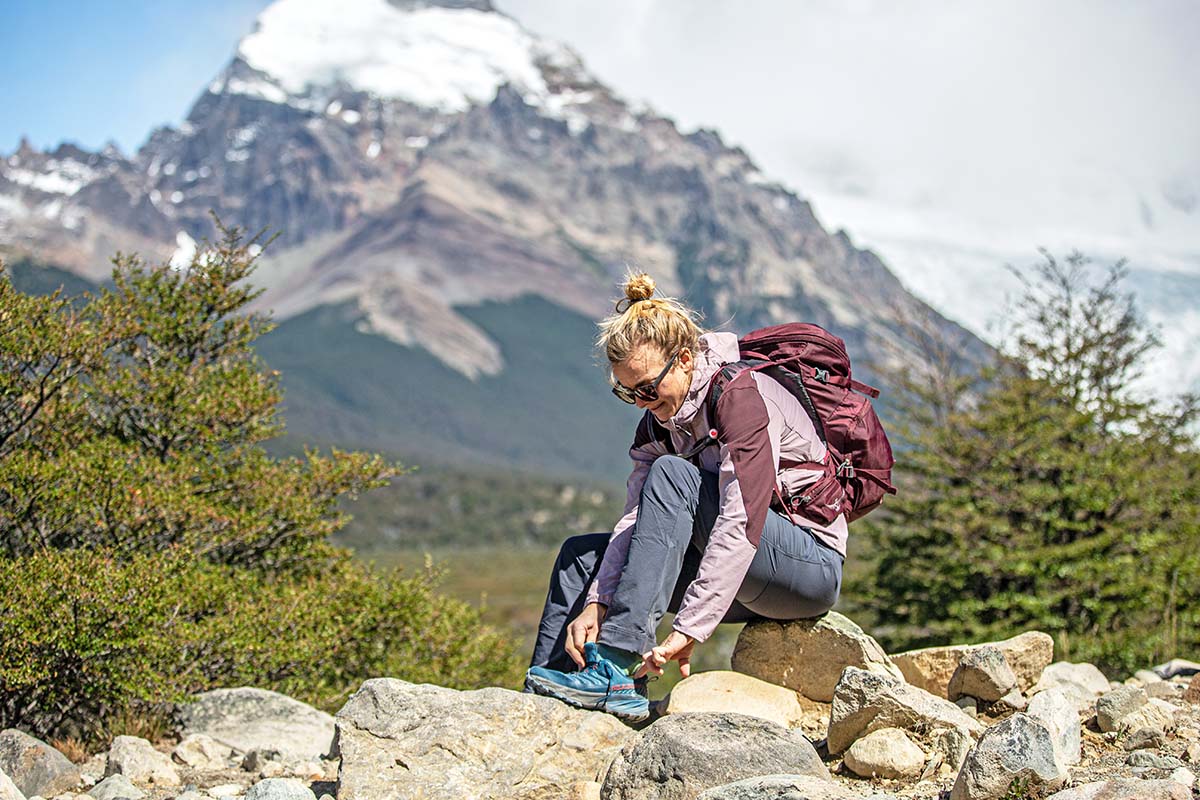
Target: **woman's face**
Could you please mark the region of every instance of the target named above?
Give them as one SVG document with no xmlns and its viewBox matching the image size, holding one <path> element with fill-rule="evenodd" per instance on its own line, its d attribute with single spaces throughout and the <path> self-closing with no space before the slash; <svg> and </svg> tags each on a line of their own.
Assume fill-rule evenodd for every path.
<svg viewBox="0 0 1200 800">
<path fill-rule="evenodd" d="M 658 399 L 649 402 L 635 396 L 636 405 L 640 408 L 648 408 L 657 419 L 664 422 L 669 419 L 679 410 L 690 386 L 693 367 L 693 355 L 687 347 L 679 352 L 670 368 L 657 385 Z M 663 372 L 672 353 L 664 353 L 652 345 L 643 345 L 635 348 L 627 360 L 612 365 L 612 376 L 621 384 L 630 389 L 652 384 Z"/>
</svg>

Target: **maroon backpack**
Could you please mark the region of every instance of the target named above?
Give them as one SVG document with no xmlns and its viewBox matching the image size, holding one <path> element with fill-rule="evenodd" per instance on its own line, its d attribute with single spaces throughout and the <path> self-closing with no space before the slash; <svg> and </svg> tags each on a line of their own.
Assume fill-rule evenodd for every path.
<svg viewBox="0 0 1200 800">
<path fill-rule="evenodd" d="M 825 463 L 780 463 L 781 469 L 802 466 L 825 470 L 825 475 L 797 496 L 782 498 L 788 510 L 828 525 L 843 511 L 850 522 L 865 515 L 881 504 L 884 495 L 897 493 L 890 481 L 894 460 L 890 443 L 869 399 L 878 397 L 879 390 L 852 379 L 850 362 L 843 341 L 815 324 L 791 323 L 754 330 L 739 340 L 741 360 L 724 366 L 713 379 L 708 400 L 709 420 L 715 420 L 716 401 L 727 383 L 746 370 L 761 371 L 784 386 L 804 407 L 829 452 Z"/>
</svg>

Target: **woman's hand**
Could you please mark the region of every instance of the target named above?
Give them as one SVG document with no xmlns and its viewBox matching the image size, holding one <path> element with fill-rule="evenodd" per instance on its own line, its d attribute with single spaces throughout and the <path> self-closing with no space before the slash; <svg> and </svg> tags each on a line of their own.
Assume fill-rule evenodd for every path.
<svg viewBox="0 0 1200 800">
<path fill-rule="evenodd" d="M 596 642 L 602 621 L 606 615 L 607 607 L 599 603 L 592 603 L 585 606 L 579 616 L 568 624 L 565 645 L 566 652 L 579 667 L 583 668 L 585 664 L 583 649 L 585 642 Z"/>
<path fill-rule="evenodd" d="M 643 664 L 634 674 L 639 677 L 648 674 L 662 676 L 666 662 L 673 660 L 678 660 L 681 675 L 686 678 L 690 675 L 690 658 L 695 645 L 695 639 L 677 631 L 672 631 L 661 644 L 653 648 L 647 653 L 643 654 Z"/>
</svg>

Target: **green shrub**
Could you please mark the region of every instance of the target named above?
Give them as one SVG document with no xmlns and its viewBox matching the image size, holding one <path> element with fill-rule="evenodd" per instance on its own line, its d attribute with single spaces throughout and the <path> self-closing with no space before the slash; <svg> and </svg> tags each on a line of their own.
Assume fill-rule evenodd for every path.
<svg viewBox="0 0 1200 800">
<path fill-rule="evenodd" d="M 280 576 L 208 562 L 181 548 L 162 553 L 120 556 L 101 550 L 49 550 L 0 563 L 0 673 L 0 728 L 19 724 L 41 735 L 103 737 L 111 724 L 138 703 L 151 708 L 213 687 L 249 685 L 273 689 L 335 711 L 366 677 L 387 676 L 460 688 L 515 684 L 519 673 L 510 641 L 481 623 L 476 609 L 434 593 L 436 575 L 377 574 L 343 554 L 333 554 L 322 574 Z"/>
</svg>

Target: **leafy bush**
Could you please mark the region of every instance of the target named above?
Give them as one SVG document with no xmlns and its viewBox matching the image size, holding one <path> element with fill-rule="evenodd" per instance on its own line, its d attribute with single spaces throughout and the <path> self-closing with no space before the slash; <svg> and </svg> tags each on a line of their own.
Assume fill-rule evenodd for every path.
<svg viewBox="0 0 1200 800">
<path fill-rule="evenodd" d="M 342 555 L 331 558 L 323 573 L 297 578 L 214 564 L 178 547 L 166 552 L 115 556 L 111 551 L 51 550 L 0 561 L 0 671 L 0 728 L 20 724 L 41 735 L 104 736 L 107 726 L 134 705 L 158 706 L 213 687 L 247 685 L 266 686 L 334 711 L 365 678 L 384 675 L 460 688 L 514 683 L 519 672 L 508 639 L 480 625 L 479 613 L 468 605 L 435 594 L 435 575 L 378 574 Z"/>
<path fill-rule="evenodd" d="M 282 431 L 277 377 L 261 365 L 251 345 L 271 324 L 246 306 L 259 294 L 243 285 L 254 269 L 257 242 L 224 228 L 222 242 L 199 250 L 186 268 L 148 267 L 135 257 L 117 256 L 112 288 L 72 298 L 23 295 L 0 271 L 0 609 L 0 727 L 21 726 L 43 735 L 96 736 L 138 704 L 161 704 L 207 688 L 248 684 L 273 688 L 333 709 L 365 678 L 386 674 L 462 687 L 514 682 L 517 675 L 511 642 L 481 624 L 477 611 L 434 594 L 434 575 L 375 574 L 327 541 L 348 519 L 339 504 L 403 472 L 371 453 L 307 452 L 302 458 L 274 458 L 262 444 Z"/>
<path fill-rule="evenodd" d="M 1059 658 L 1092 661 L 1117 674 L 1200 648 L 1200 613 L 1192 599 L 1200 595 L 1200 455 L 1189 427 L 1197 411 L 1194 400 L 1186 397 L 1170 408 L 1139 400 L 1130 387 L 1155 339 L 1119 287 L 1125 271 L 1120 263 L 1098 280 L 1078 253 L 1061 263 L 1047 254 L 1029 281 L 1013 343 L 1000 365 L 975 376 L 910 375 L 906 385 L 914 401 L 896 474 L 902 479 L 900 495 L 868 524 L 875 568 L 852 589 L 876 615 L 880 636 L 891 649 L 1005 637 L 1024 629 L 1039 628 L 1056 635 Z M 935 358 L 930 363 L 950 364 L 952 358 Z"/>
</svg>

